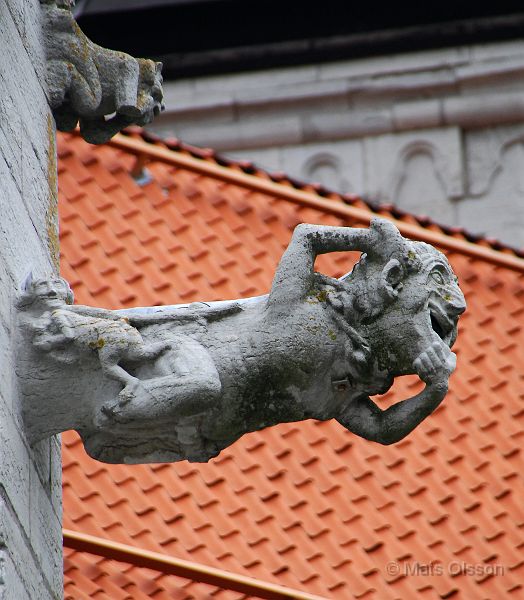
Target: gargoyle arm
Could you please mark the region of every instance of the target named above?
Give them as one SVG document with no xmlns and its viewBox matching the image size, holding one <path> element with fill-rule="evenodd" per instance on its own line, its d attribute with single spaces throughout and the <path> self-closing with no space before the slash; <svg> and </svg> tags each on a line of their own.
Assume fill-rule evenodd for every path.
<svg viewBox="0 0 524 600">
<path fill-rule="evenodd" d="M 423 391 L 413 397 L 397 403 L 385 410 L 381 410 L 369 397 L 363 396 L 353 400 L 342 416 L 337 417 L 338 422 L 351 432 L 365 439 L 387 445 L 400 441 L 437 408 L 444 398 L 448 389 L 446 383 L 440 382 L 436 384 L 428 384 Z"/>
<path fill-rule="evenodd" d="M 401 440 L 437 408 L 447 394 L 449 377 L 456 367 L 456 355 L 438 339 L 431 344 L 415 359 L 413 366 L 414 371 L 426 385 L 425 389 L 414 397 L 399 402 L 383 411 L 368 397 L 364 395 L 352 400 L 337 419 L 345 428 L 366 439 L 388 445 Z"/>
<path fill-rule="evenodd" d="M 372 228 L 366 229 L 343 227 L 300 224 L 295 229 L 291 241 L 281 259 L 276 271 L 269 297 L 269 304 L 304 299 L 311 291 L 314 280 L 314 265 L 316 257 L 321 254 L 342 251 L 367 251 L 373 244 L 376 234 Z"/>
</svg>

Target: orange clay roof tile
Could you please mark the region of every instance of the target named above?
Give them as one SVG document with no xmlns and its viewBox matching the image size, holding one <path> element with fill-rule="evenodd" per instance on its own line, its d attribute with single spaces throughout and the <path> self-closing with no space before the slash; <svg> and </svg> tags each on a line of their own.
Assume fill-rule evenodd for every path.
<svg viewBox="0 0 524 600">
<path fill-rule="evenodd" d="M 87 457 L 75 432 L 63 434 L 64 527 L 275 583 L 337 599 L 517 597 L 522 593 L 524 521 L 522 469 L 524 352 L 521 341 L 524 324 L 524 266 L 498 264 L 457 248 L 448 253 L 468 300 L 457 345 L 459 362 L 446 403 L 403 442 L 385 448 L 355 437 L 334 422 L 287 424 L 245 436 L 207 465 L 187 464 L 126 466 L 97 463 Z M 59 136 L 62 272 L 73 285 L 77 302 L 112 308 L 230 298 L 268 292 L 276 264 L 296 223 L 303 221 L 347 225 L 361 222 L 332 210 L 336 204 L 370 212 L 372 207 L 356 196 L 342 196 L 277 175 L 264 173 L 251 163 L 233 163 L 207 150 L 200 150 L 173 140 L 165 142 L 134 129 L 107 146 L 93 148 L 74 135 Z M 244 595 L 136 566 L 65 549 L 65 598 L 157 599 L 239 599 Z M 476 237 L 456 228 L 441 228 L 426 218 L 409 216 L 392 206 L 381 206 L 378 212 L 447 239 L 478 241 Z M 405 378 L 380 401 L 383 406 L 418 391 L 418 380 Z M 324 256 L 318 267 L 340 277 L 352 263 L 343 255 Z M 149 180 L 142 187 L 130 176 L 138 155 L 145 166 Z M 497 255 L 515 257 L 523 255 L 490 240 L 478 243 Z M 304 193 L 324 204 L 309 208 L 286 196 L 287 191 Z M 159 149 L 183 162 L 160 159 L 150 152 Z M 276 181 L 282 186 L 271 193 L 259 185 Z M 444 571 L 430 571 L 434 560 L 440 561 Z M 387 571 L 391 561 L 397 561 L 399 572 Z M 502 571 L 491 575 L 488 565 L 498 565 Z M 228 172 L 250 180 L 230 180 Z"/>
</svg>

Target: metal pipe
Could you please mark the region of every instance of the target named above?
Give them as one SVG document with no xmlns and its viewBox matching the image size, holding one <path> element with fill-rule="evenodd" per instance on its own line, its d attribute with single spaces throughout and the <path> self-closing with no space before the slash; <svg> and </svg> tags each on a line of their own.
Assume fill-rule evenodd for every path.
<svg viewBox="0 0 524 600">
<path fill-rule="evenodd" d="M 256 579 L 173 557 L 90 535 L 63 528 L 63 545 L 76 551 L 85 552 L 109 559 L 127 563 L 138 567 L 147 568 L 225 589 L 231 590 L 267 600 L 326 600 L 325 598 Z"/>
</svg>

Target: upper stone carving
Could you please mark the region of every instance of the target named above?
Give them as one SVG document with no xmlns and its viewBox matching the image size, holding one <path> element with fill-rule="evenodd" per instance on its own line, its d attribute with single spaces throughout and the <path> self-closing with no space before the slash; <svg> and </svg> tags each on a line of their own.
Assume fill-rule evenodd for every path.
<svg viewBox="0 0 524 600">
<path fill-rule="evenodd" d="M 162 86 L 161 63 L 146 59 L 137 59 L 125 53 L 102 48 L 88 39 L 79 28 L 71 12 L 71 6 L 75 3 L 70 0 L 40 0 L 42 5 L 43 28 L 47 57 L 47 82 L 50 104 L 59 130 L 70 131 L 79 123 L 82 137 L 91 143 L 103 143 L 129 124 L 146 125 L 164 108 Z"/>
<path fill-rule="evenodd" d="M 354 434 L 386 445 L 402 439 L 439 405 L 447 391 L 449 377 L 455 367 L 455 356 L 450 349 L 456 338 L 458 317 L 465 309 L 464 297 L 446 257 L 429 245 L 404 239 L 392 223 L 374 218 L 369 229 L 299 225 L 279 265 L 269 295 L 243 300 L 113 311 L 69 304 L 73 295 L 64 279 L 27 281 L 19 303 L 22 338 L 19 359 L 25 422 L 33 441 L 67 429 L 78 429 L 90 456 L 108 462 L 207 461 L 244 434 L 279 423 L 313 418 L 321 420 L 336 419 Z M 369 397 L 389 390 L 396 376 L 416 373 L 427 384 L 422 392 L 383 411 Z M 339 280 L 314 272 L 315 257 L 325 252 L 357 250 L 364 252 L 353 270 Z"/>
</svg>

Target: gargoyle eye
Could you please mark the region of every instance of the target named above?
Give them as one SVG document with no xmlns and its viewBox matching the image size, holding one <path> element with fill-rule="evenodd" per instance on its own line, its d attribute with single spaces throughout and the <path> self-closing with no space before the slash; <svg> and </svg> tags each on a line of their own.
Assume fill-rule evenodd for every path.
<svg viewBox="0 0 524 600">
<path fill-rule="evenodd" d="M 444 285 L 444 279 L 441 273 L 437 271 L 433 271 L 431 274 L 431 276 L 435 282 L 436 281 L 439 285 Z"/>
</svg>

